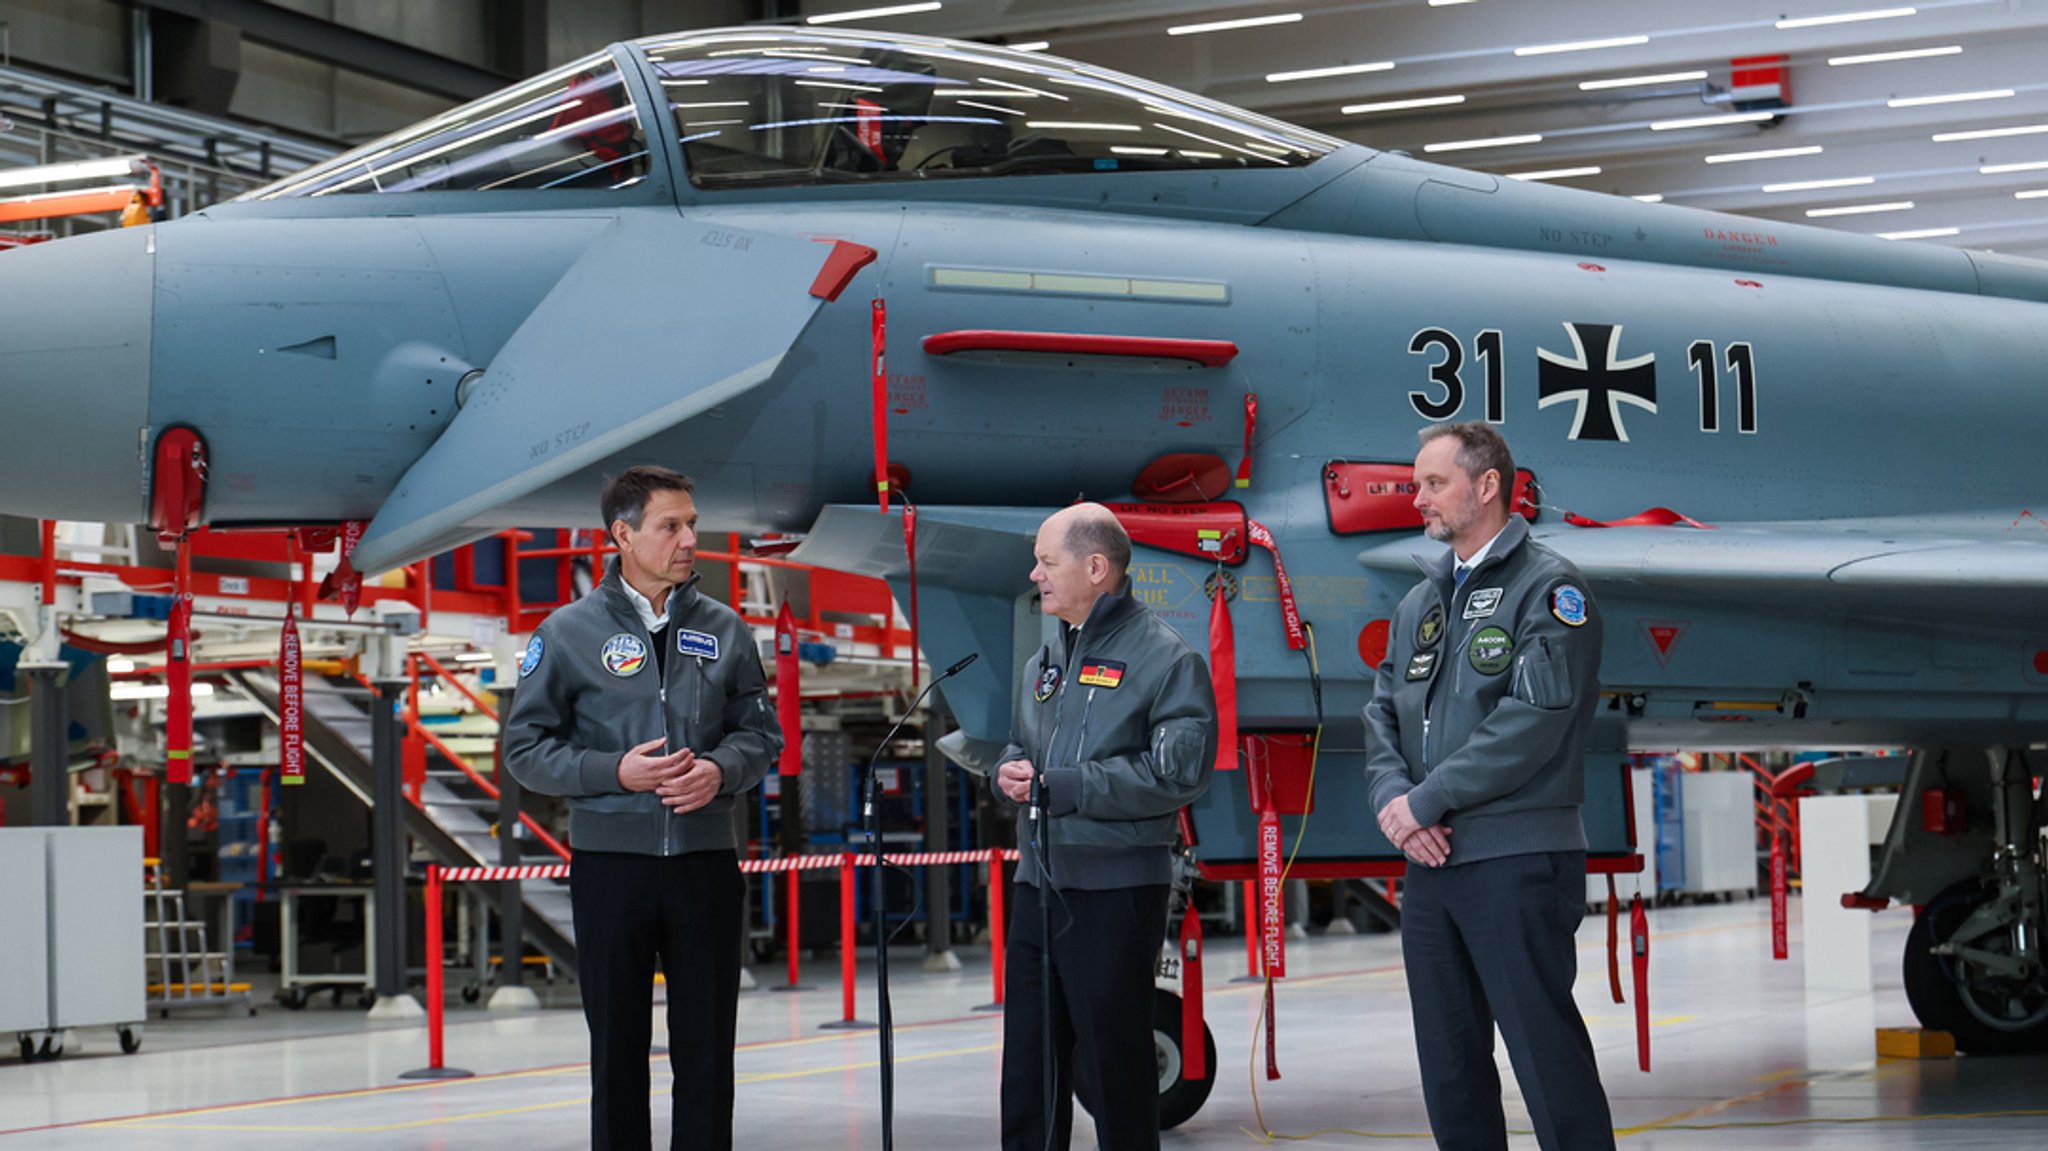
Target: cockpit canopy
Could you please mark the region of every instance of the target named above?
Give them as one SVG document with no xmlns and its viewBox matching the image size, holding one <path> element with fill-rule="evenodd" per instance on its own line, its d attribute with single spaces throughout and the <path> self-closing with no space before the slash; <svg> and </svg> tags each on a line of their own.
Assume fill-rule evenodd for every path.
<svg viewBox="0 0 2048 1151">
<path fill-rule="evenodd" d="M 401 131 L 242 197 L 255 200 L 365 193 L 518 190 L 617 190 L 645 180 L 663 143 L 648 133 L 674 130 L 690 183 L 703 190 L 1062 173 L 1299 167 L 1340 147 L 1340 141 L 1132 77 L 1026 52 L 929 38 L 839 31 L 734 29 L 648 38 L 637 43 L 651 68 L 650 86 L 668 105 L 664 116 L 643 113 L 610 53 L 599 53 Z"/>
<path fill-rule="evenodd" d="M 917 37 L 872 34 L 741 30 L 678 35 L 641 41 L 672 111 L 692 183 L 707 188 L 1132 170 L 1289 167 L 1306 164 L 1340 146 L 1334 140 L 1131 77 L 1014 50 Z"/>
</svg>

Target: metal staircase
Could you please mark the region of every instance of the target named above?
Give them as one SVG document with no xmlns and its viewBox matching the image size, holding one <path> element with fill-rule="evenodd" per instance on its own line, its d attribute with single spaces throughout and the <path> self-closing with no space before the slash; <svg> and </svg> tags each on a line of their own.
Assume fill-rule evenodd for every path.
<svg viewBox="0 0 2048 1151">
<path fill-rule="evenodd" d="M 406 804 L 406 831 L 427 848 L 436 861 L 446 866 L 497 866 L 500 848 L 494 829 L 497 801 L 478 789 L 467 774 L 429 746 L 427 771 L 418 806 Z M 374 806 L 369 692 L 357 685 L 308 675 L 303 684 L 303 723 L 307 758 L 331 773 L 367 807 Z M 576 953 L 567 880 L 522 880 L 526 940 L 570 973 L 576 969 Z M 276 722 L 279 686 L 273 674 L 242 669 L 228 674 L 231 683 Z M 560 862 L 545 846 L 521 836 L 522 861 L 540 863 Z"/>
</svg>

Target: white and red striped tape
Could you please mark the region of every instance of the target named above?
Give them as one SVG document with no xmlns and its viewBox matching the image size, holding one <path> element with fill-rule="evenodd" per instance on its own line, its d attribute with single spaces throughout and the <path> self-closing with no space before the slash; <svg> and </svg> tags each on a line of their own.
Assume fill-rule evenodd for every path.
<svg viewBox="0 0 2048 1151">
<path fill-rule="evenodd" d="M 523 880 L 528 879 L 561 879 L 570 876 L 570 863 L 542 865 L 443 868 L 440 877 L 447 882 Z M 842 854 L 742 860 L 739 865 L 741 873 L 754 874 L 838 868 L 849 857 Z M 895 865 L 950 865 L 987 862 L 992 854 L 986 850 L 902 854 L 888 856 L 888 862 Z M 869 854 L 850 856 L 855 867 L 874 866 L 875 856 Z M 1003 861 L 1016 861 L 1020 854 L 1012 848 L 995 852 Z"/>
</svg>

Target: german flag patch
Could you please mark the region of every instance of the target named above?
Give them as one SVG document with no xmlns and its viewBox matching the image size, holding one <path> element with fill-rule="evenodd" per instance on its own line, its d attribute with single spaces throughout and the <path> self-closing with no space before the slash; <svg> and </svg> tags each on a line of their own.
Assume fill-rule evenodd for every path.
<svg viewBox="0 0 2048 1151">
<path fill-rule="evenodd" d="M 1085 686 L 1114 689 L 1119 686 L 1124 675 L 1125 665 L 1115 661 L 1095 661 L 1082 664 L 1076 682 Z"/>
</svg>

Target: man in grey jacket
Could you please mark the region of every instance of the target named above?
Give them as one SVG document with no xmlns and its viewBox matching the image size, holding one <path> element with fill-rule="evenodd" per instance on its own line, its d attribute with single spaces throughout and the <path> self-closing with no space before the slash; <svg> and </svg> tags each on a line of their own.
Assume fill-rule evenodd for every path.
<svg viewBox="0 0 2048 1151">
<path fill-rule="evenodd" d="M 999 758 L 994 786 L 1020 807 L 1018 887 L 1008 940 L 1001 1098 L 1001 1143 L 1005 1151 L 1045 1150 L 1044 1013 L 1050 996 L 1055 1062 L 1055 1148 L 1069 1146 L 1075 1073 L 1094 1087 L 1088 1101 L 1102 1151 L 1157 1151 L 1158 1088 L 1152 1037 L 1152 986 L 1164 933 L 1177 811 L 1206 791 L 1216 758 L 1217 726 L 1213 689 L 1203 658 L 1129 593 L 1130 539 L 1112 512 L 1087 502 L 1048 517 L 1037 534 L 1033 572 L 1043 612 L 1062 621 L 1060 640 L 1041 648 L 1023 670 L 1010 743 Z M 1050 873 L 1041 867 L 1034 840 L 1042 829 Z M 1042 901 L 1051 900 L 1050 943 L 1041 927 Z M 1048 945 L 1053 963 L 1050 987 L 1042 982 L 1041 966 Z M 1043 829 L 1032 826 L 1034 785 Z"/>
<path fill-rule="evenodd" d="M 1510 513 L 1515 466 L 1506 442 L 1489 424 L 1466 423 L 1426 427 L 1415 466 L 1416 503 L 1429 538 L 1451 545 L 1443 556 L 1419 563 L 1426 578 L 1402 600 L 1393 621 L 1388 652 L 1365 710 L 1370 800 L 1386 838 L 1410 859 L 1403 895 L 1402 935 L 1426 1106 L 1439 1147 L 1456 1151 L 1505 1151 L 1508 1143 L 1492 1040 L 1498 1022 L 1541 1147 L 1548 1151 L 1613 1148 L 1611 1117 L 1585 1024 L 1571 993 L 1577 970 L 1575 935 L 1585 910 L 1582 746 L 1597 704 L 1602 622 L 1575 567 L 1528 536 L 1527 521 Z"/>
<path fill-rule="evenodd" d="M 608 481 L 601 497 L 602 516 L 618 554 L 592 593 L 555 611 L 536 630 L 525 651 L 503 736 L 504 764 L 531 791 L 567 797 L 571 811 L 571 898 L 585 1015 L 591 1038 L 593 1148 L 648 1148 L 652 986 L 657 960 L 665 977 L 672 1085 L 672 1148 L 731 1148 L 743 882 L 738 871 L 733 809 L 739 794 L 758 784 L 782 746 L 753 632 L 734 610 L 699 593 L 694 572 L 697 514 L 689 478 L 665 468 L 635 467 Z"/>
</svg>

